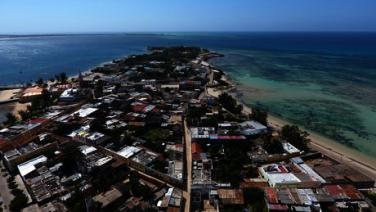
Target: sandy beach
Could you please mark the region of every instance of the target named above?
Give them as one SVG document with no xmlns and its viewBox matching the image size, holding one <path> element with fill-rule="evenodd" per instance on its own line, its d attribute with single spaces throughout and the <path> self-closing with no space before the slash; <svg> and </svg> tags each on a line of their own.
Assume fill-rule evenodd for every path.
<svg viewBox="0 0 376 212">
<path fill-rule="evenodd" d="M 14 98 L 16 98 L 17 94 L 23 90 L 21 89 L 11 89 L 9 90 L 1 90 L 0 93 L 0 102 L 4 101 L 8 101 L 9 100 L 13 97 Z"/>
<path fill-rule="evenodd" d="M 26 109 L 28 105 L 27 103 L 23 104 L 18 102 L 9 102 L 11 103 L 0 104 L 0 123 L 6 120 L 6 114 L 9 112 L 17 116 L 19 116 L 18 112 L 22 110 L 26 110 Z M 9 90 L 4 90 L 0 91 L 0 102 L 5 101 L 11 100 L 13 98 L 17 98 L 17 95 L 23 90 L 21 89 L 11 89 Z"/>
<path fill-rule="evenodd" d="M 316 150 L 329 157 L 349 166 L 374 179 L 376 179 L 376 159 L 363 154 L 357 151 L 330 139 L 311 131 L 305 129 L 300 127 L 310 133 L 309 138 L 311 141 L 309 145 L 312 149 Z M 228 92 L 236 88 L 235 83 L 232 82 L 227 76 L 223 76 L 222 80 L 223 79 L 231 85 L 230 88 L 218 90 L 220 89 L 206 88 L 207 94 L 212 96 L 217 97 L 224 92 Z M 292 124 L 287 121 L 274 116 L 268 114 L 268 119 L 269 125 L 277 129 L 278 130 L 283 126 L 287 124 Z M 252 113 L 250 108 L 241 100 L 234 96 L 243 107 L 243 112 L 247 114 Z"/>
</svg>

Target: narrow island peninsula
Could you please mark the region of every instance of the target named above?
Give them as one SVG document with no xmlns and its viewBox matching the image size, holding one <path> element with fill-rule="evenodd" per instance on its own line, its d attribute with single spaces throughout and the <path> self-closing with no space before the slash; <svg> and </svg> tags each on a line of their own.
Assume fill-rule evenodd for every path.
<svg viewBox="0 0 376 212">
<path fill-rule="evenodd" d="M 299 127 L 279 120 L 261 108 L 249 107 L 233 94 L 236 86 L 223 71 L 209 63 L 210 59 L 224 55 L 197 47 L 176 46 L 172 47 L 150 47 L 145 54 L 127 56 L 73 77 L 62 73 L 48 81 L 40 79 L 24 88 L 18 88 L 16 101 L 26 105 L 15 115 L 9 114 L 0 131 L 0 149 L 2 153 L 1 173 L 2 203 L 12 211 L 38 211 L 43 209 L 58 211 L 284 211 L 333 211 L 351 208 L 373 211 L 376 198 L 374 187 L 376 175 L 375 164 L 353 158 L 341 150 L 331 146 L 316 135 L 311 135 Z"/>
</svg>

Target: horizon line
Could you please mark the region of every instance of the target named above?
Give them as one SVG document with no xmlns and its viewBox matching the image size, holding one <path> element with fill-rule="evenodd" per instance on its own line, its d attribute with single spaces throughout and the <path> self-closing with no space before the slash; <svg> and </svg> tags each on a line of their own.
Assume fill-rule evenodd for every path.
<svg viewBox="0 0 376 212">
<path fill-rule="evenodd" d="M 46 35 L 44 36 L 65 35 L 96 35 L 119 34 L 152 34 L 156 35 L 161 34 L 184 33 L 376 33 L 376 31 L 370 30 L 372 31 L 364 30 L 325 30 L 320 31 L 306 30 L 299 31 L 297 30 L 287 30 L 281 31 L 275 30 L 277 31 L 267 30 L 228 30 L 224 31 L 111 31 L 105 32 L 107 31 L 89 32 L 91 31 L 85 32 L 34 32 L 12 33 L 0 33 L 0 36 L 41 36 Z"/>
</svg>

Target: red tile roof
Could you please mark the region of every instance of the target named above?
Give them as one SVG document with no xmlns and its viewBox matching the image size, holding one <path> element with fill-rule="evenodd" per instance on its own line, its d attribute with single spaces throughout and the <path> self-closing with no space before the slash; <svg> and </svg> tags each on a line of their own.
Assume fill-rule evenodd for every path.
<svg viewBox="0 0 376 212">
<path fill-rule="evenodd" d="M 276 189 L 270 188 L 266 188 L 265 190 L 265 194 L 267 199 L 269 203 L 277 204 L 278 202 L 277 194 L 275 190 Z"/>
<path fill-rule="evenodd" d="M 201 145 L 195 142 L 193 144 L 192 142 L 191 148 L 192 154 L 199 154 L 203 152 Z"/>
<path fill-rule="evenodd" d="M 39 123 L 40 124 L 45 122 L 49 120 L 48 119 L 42 118 L 35 118 L 29 121 L 30 124 L 38 124 Z"/>
</svg>

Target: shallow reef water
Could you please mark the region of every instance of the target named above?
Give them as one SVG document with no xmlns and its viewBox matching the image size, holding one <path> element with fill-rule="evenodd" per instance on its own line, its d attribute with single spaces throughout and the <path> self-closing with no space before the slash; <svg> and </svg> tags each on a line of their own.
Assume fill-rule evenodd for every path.
<svg viewBox="0 0 376 212">
<path fill-rule="evenodd" d="M 264 108 L 272 114 L 304 127 L 309 130 L 319 133 L 347 146 L 358 150 L 376 158 L 376 114 L 375 110 L 376 102 L 376 58 L 372 57 L 326 54 L 322 54 L 302 52 L 282 51 L 230 50 L 225 53 L 225 58 L 214 59 L 213 63 L 227 72 L 232 79 L 238 84 L 238 91 L 241 95 L 242 100 L 249 105 L 256 105 Z"/>
</svg>

